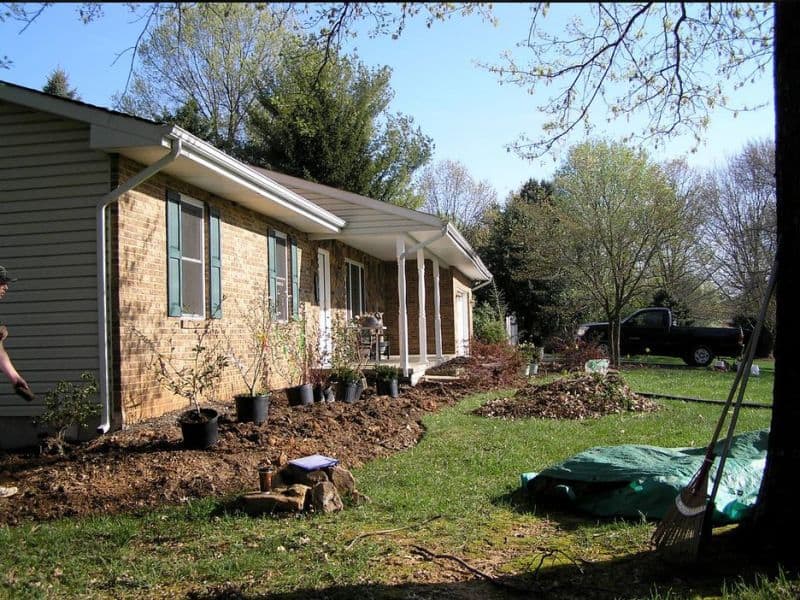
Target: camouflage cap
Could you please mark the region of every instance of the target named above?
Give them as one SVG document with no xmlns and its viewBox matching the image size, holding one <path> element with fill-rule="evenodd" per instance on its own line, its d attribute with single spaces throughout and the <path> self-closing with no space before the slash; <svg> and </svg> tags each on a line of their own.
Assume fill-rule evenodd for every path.
<svg viewBox="0 0 800 600">
<path fill-rule="evenodd" d="M 7 270 L 4 266 L 0 266 L 0 283 L 4 283 L 13 282 L 17 281 L 17 278 L 11 277 Z"/>
</svg>

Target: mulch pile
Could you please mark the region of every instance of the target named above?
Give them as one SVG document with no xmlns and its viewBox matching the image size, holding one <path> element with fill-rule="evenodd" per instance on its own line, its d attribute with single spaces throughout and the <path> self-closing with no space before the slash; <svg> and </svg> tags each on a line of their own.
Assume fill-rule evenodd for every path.
<svg viewBox="0 0 800 600">
<path fill-rule="evenodd" d="M 19 492 L 14 496 L 0 500 L 0 525 L 13 525 L 25 520 L 46 520 L 69 516 L 139 512 L 163 505 L 176 505 L 201 496 L 224 497 L 258 488 L 257 466 L 266 460 L 278 465 L 286 460 L 317 453 L 337 458 L 347 468 L 357 467 L 374 458 L 387 456 L 416 444 L 424 432 L 421 422 L 424 415 L 453 404 L 470 391 L 458 383 L 446 384 L 430 382 L 402 390 L 400 398 L 393 399 L 366 391 L 358 403 L 347 404 L 339 402 L 290 407 L 283 394 L 273 394 L 267 423 L 237 423 L 232 404 L 206 403 L 221 412 L 219 442 L 210 450 L 184 450 L 177 420 L 178 411 L 83 444 L 70 446 L 64 456 L 41 454 L 36 450 L 0 453 L 0 485 L 19 487 Z"/>
<path fill-rule="evenodd" d="M 536 417 L 556 419 L 576 419 L 597 418 L 609 414 L 625 412 L 649 412 L 658 410 L 659 406 L 655 403 L 632 392 L 617 373 L 610 373 L 606 376 L 589 374 L 574 376 L 539 385 L 533 384 L 520 389 L 512 396 L 491 400 L 474 411 L 476 415 L 509 419 Z"/>
</svg>

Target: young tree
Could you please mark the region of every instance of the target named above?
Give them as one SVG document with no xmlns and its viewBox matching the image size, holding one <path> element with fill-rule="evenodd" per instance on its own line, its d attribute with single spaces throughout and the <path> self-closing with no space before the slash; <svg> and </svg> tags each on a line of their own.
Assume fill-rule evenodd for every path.
<svg viewBox="0 0 800 600">
<path fill-rule="evenodd" d="M 151 14 L 155 22 L 138 48 L 136 64 L 127 94 L 117 94 L 117 105 L 121 110 L 149 118 L 179 117 L 181 111 L 194 111 L 195 124 L 201 121 L 210 133 L 208 141 L 226 150 L 235 152 L 244 140 L 244 122 L 257 94 L 259 78 L 276 67 L 286 36 L 282 21 L 267 6 L 248 3 L 181 3 L 165 5 Z"/>
<path fill-rule="evenodd" d="M 736 314 L 751 322 L 745 324 L 752 327 L 766 289 L 766 280 L 774 262 L 776 248 L 775 151 L 773 141 L 762 140 L 750 143 L 709 176 L 702 189 L 704 202 L 709 209 L 704 241 L 711 250 L 708 263 L 712 278 L 727 297 Z M 765 328 L 769 336 L 774 335 L 774 312 L 770 310 Z"/>
<path fill-rule="evenodd" d="M 424 199 L 422 210 L 449 220 L 461 231 L 473 245 L 479 245 L 481 232 L 485 230 L 484 222 L 488 212 L 497 205 L 497 193 L 488 181 L 476 181 L 470 174 L 465 165 L 457 161 L 442 160 L 423 169 L 417 181 L 417 190 Z"/>
<path fill-rule="evenodd" d="M 391 71 L 388 67 L 369 69 L 355 57 L 332 55 L 324 62 L 322 48 L 307 52 L 301 45 L 287 55 L 275 71 L 264 74 L 258 99 L 251 112 L 248 126 L 249 140 L 247 156 L 254 163 L 286 173 L 384 201 L 416 208 L 420 203 L 410 184 L 413 173 L 430 158 L 432 141 L 413 125 L 411 117 L 389 113 L 387 109 L 393 95 L 390 85 Z"/>
<path fill-rule="evenodd" d="M 550 212 L 551 234 L 547 237 L 552 249 L 551 260 L 558 261 L 559 269 L 574 287 L 601 307 L 609 323 L 610 350 L 612 363 L 618 366 L 620 355 L 620 321 L 624 310 L 653 284 L 653 262 L 664 242 L 677 235 L 681 228 L 681 203 L 661 169 L 649 161 L 645 154 L 616 143 L 590 142 L 573 147 L 566 162 L 557 173 L 554 185 L 554 201 L 545 213 Z"/>
<path fill-rule="evenodd" d="M 74 100 L 81 100 L 76 88 L 70 86 L 68 75 L 61 67 L 57 67 L 49 74 L 46 82 L 42 89 L 46 93 Z"/>
<path fill-rule="evenodd" d="M 702 193 L 702 178 L 700 173 L 690 168 L 684 159 L 667 161 L 662 167 L 682 206 L 681 216 L 682 228 L 677 228 L 662 243 L 654 259 L 654 269 L 658 290 L 649 304 L 670 307 L 680 323 L 688 325 L 698 321 L 718 321 L 729 315 L 716 286 L 709 275 L 708 268 L 712 253 L 703 239 L 703 228 L 708 220 L 708 206 Z"/>
</svg>

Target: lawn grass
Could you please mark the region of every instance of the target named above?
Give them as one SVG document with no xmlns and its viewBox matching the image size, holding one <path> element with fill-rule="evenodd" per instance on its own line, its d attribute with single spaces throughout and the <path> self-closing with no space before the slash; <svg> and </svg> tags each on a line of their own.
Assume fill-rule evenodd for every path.
<svg viewBox="0 0 800 600">
<path fill-rule="evenodd" d="M 708 369 L 688 368 L 634 368 L 623 366 L 624 379 L 634 391 L 657 393 L 679 396 L 694 397 L 709 400 L 726 400 L 735 377 L 735 372 L 721 372 Z M 772 404 L 772 392 L 774 380 L 774 369 L 763 368 L 758 377 L 751 376 L 748 381 L 744 397 L 744 401 L 768 405 Z"/>
<path fill-rule="evenodd" d="M 388 458 L 376 460 L 355 471 L 359 488 L 372 502 L 332 515 L 292 518 L 250 518 L 235 510 L 230 502 L 207 499 L 143 515 L 106 516 L 0 528 L 0 598 L 56 598 L 89 597 L 127 598 L 184 597 L 191 592 L 215 598 L 224 592 L 248 597 L 269 594 L 288 599 L 318 597 L 324 589 L 328 597 L 418 598 L 436 597 L 503 598 L 507 592 L 480 582 L 451 583 L 456 565 L 415 559 L 413 544 L 461 558 L 512 583 L 530 583 L 533 573 L 572 580 L 579 576 L 575 558 L 594 562 L 579 569 L 581 578 L 621 591 L 620 597 L 683 598 L 726 594 L 728 598 L 792 597 L 748 594 L 757 589 L 731 578 L 702 583 L 660 578 L 659 585 L 630 587 L 626 582 L 631 563 L 651 564 L 648 542 L 653 523 L 598 519 L 533 510 L 516 495 L 520 472 L 535 471 L 592 446 L 637 442 L 669 447 L 705 445 L 720 411 L 718 406 L 670 401 L 657 413 L 615 415 L 588 421 L 521 420 L 502 421 L 474 416 L 470 412 L 493 395 L 476 395 L 425 419 L 427 433 L 417 446 Z M 740 418 L 740 431 L 767 427 L 770 411 L 744 408 Z M 769 590 L 797 590 L 793 579 L 773 584 L 760 579 L 758 585 Z M 403 527 L 401 531 L 359 538 L 362 533 Z M 701 394 L 706 384 L 699 383 L 689 395 Z M 645 586 L 642 596 L 628 594 Z"/>
</svg>

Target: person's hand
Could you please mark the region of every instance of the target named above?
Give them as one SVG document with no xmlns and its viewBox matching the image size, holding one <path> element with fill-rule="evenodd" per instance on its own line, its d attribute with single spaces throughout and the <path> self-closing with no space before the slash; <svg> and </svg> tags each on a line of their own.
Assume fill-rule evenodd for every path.
<svg viewBox="0 0 800 600">
<path fill-rule="evenodd" d="M 8 336 L 8 330 L 6 326 L 1 324 L 0 325 L 0 343 L 2 343 Z"/>
<path fill-rule="evenodd" d="M 28 384 L 22 377 L 18 377 L 14 383 L 14 388 L 17 394 L 29 402 L 35 400 L 35 395 L 31 389 Z"/>
</svg>

